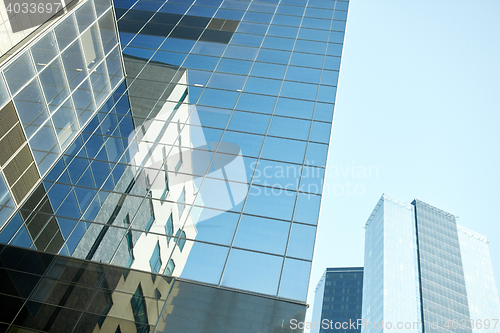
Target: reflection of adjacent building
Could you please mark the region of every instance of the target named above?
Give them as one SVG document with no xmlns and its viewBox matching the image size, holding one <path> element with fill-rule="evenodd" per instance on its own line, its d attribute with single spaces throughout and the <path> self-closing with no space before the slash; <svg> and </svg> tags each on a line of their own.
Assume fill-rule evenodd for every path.
<svg viewBox="0 0 500 333">
<path fill-rule="evenodd" d="M 96 215 L 94 221 L 105 224 L 91 224 L 77 245 L 73 256 L 96 261 L 106 262 L 112 260 L 112 264 L 171 275 L 175 270 L 182 271 L 193 243 L 186 242 L 186 238 L 196 239 L 196 230 L 192 217 L 188 214 L 196 193 L 193 177 L 191 150 L 184 148 L 191 146 L 191 130 L 181 130 L 189 119 L 190 108 L 187 92 L 187 72 L 167 64 L 152 62 L 146 64 L 138 58 L 125 57 L 126 68 L 134 73 L 135 67 L 144 67 L 133 83 L 133 79 L 126 80 L 130 86 L 128 91 L 131 115 L 134 127 L 132 132 L 121 136 L 128 136 L 128 149 L 125 153 L 128 164 L 117 183 L 113 193 L 109 194 Z M 153 74 L 157 81 L 159 77 L 170 83 L 166 85 L 152 79 Z M 109 228 L 111 225 L 129 229 L 123 238 L 124 229 Z M 135 96 L 143 96 L 137 100 Z"/>
</svg>

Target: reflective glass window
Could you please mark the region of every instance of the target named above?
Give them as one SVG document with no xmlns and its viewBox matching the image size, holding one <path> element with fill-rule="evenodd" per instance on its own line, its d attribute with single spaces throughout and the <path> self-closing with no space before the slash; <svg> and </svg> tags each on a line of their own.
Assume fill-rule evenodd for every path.
<svg viewBox="0 0 500 333">
<path fill-rule="evenodd" d="M 69 99 L 53 114 L 52 119 L 61 147 L 64 150 L 78 133 L 79 127 L 75 112 L 72 103 L 71 99 Z"/>
<path fill-rule="evenodd" d="M 311 130 L 310 141 L 312 141 L 324 143 L 328 143 L 330 138 L 331 128 L 331 124 L 329 123 L 317 122 L 313 122 Z"/>
<path fill-rule="evenodd" d="M 269 114 L 272 113 L 276 101 L 276 97 L 270 96 L 259 95 L 242 93 L 240 97 L 236 106 L 236 109 L 247 111 L 250 111 Z"/>
<path fill-rule="evenodd" d="M 51 31 L 31 47 L 31 51 L 35 65 L 38 71 L 39 71 L 52 60 L 56 56 L 58 52 L 57 45 L 55 40 L 54 33 Z"/>
<path fill-rule="evenodd" d="M 254 35 L 239 33 L 234 33 L 234 34 L 230 42 L 230 44 L 235 44 L 249 46 L 258 47 L 262 44 L 263 36 L 258 35 Z"/>
<path fill-rule="evenodd" d="M 196 215 L 191 212 L 191 216 L 199 216 L 196 226 L 197 231 L 196 240 L 230 246 L 235 232 L 239 217 L 239 215 L 228 211 L 224 212 L 212 210 L 208 208 L 203 208 L 200 214 Z"/>
<path fill-rule="evenodd" d="M 322 73 L 320 69 L 308 68 L 289 66 L 287 72 L 286 76 L 286 80 L 297 81 L 312 83 L 318 84 L 320 80 L 321 74 Z"/>
<path fill-rule="evenodd" d="M 333 20 L 331 30 L 340 31 L 345 31 L 346 23 L 346 21 Z"/>
<path fill-rule="evenodd" d="M 303 17 L 296 16 L 292 16 L 275 14 L 272 23 L 275 24 L 281 25 L 296 26 L 300 26 L 302 18 Z"/>
<path fill-rule="evenodd" d="M 307 297 L 307 290 L 309 283 L 309 278 L 311 267 L 311 262 L 288 258 L 286 258 L 281 279 L 278 296 L 291 299 L 300 300 L 305 302 Z"/>
<path fill-rule="evenodd" d="M 326 19 L 330 19 L 332 18 L 333 10 L 329 9 L 331 10 L 320 8 L 307 7 L 304 16 L 309 17 L 313 17 Z"/>
<path fill-rule="evenodd" d="M 262 144 L 264 137 L 259 135 L 258 135 L 228 131 L 223 134 L 222 142 L 230 142 L 235 144 L 239 146 L 243 155 L 253 157 L 258 157 Z M 224 146 L 220 146 L 218 151 L 222 152 L 231 153 L 231 150 L 227 150 Z"/>
<path fill-rule="evenodd" d="M 257 54 L 258 50 L 258 48 L 242 46 L 234 45 L 228 45 L 226 50 L 224 54 L 224 57 L 229 58 L 234 58 L 246 60 L 254 60 Z"/>
<path fill-rule="evenodd" d="M 249 33 L 254 34 L 259 34 L 263 35 L 266 33 L 268 26 L 267 24 L 254 23 L 248 22 L 241 22 L 238 27 L 236 31 L 239 32 Z"/>
<path fill-rule="evenodd" d="M 294 52 L 291 59 L 290 63 L 291 65 L 309 67 L 322 68 L 323 64 L 324 56 L 315 54 L 310 54 L 304 53 Z"/>
<path fill-rule="evenodd" d="M 229 248 L 225 247 L 190 241 L 186 241 L 191 248 L 188 258 L 180 276 L 184 278 L 214 284 L 218 284 L 228 255 Z"/>
<path fill-rule="evenodd" d="M 183 65 L 183 67 L 195 69 L 206 70 L 213 70 L 217 64 L 219 59 L 215 57 L 204 56 L 202 55 L 190 54 L 186 59 Z"/>
<path fill-rule="evenodd" d="M 260 218 L 251 216 L 243 215 L 240 220 L 233 244 L 234 247 L 281 255 L 284 255 L 290 227 L 290 223 L 276 220 Z"/>
<path fill-rule="evenodd" d="M 41 126 L 40 129 L 33 137 L 30 141 L 30 145 L 32 149 L 33 154 L 39 170 L 42 175 L 47 171 L 53 162 L 59 157 L 60 149 L 52 126 L 48 125 Z"/>
<path fill-rule="evenodd" d="M 314 116 L 314 120 L 332 122 L 333 118 L 333 110 L 334 106 L 333 104 L 317 103 L 315 109 Z"/>
<path fill-rule="evenodd" d="M 265 142 L 262 153 L 262 158 L 287 162 L 303 164 L 302 163 L 304 159 L 304 155 L 306 143 L 302 141 L 291 140 L 271 137 L 267 137 Z"/>
<path fill-rule="evenodd" d="M 325 85 L 337 86 L 339 73 L 338 71 L 323 70 L 321 79 L 321 83 Z"/>
<path fill-rule="evenodd" d="M 80 33 L 84 30 L 89 26 L 96 20 L 96 16 L 94 10 L 92 1 L 89 1 L 85 3 L 75 12 L 76 20 L 77 18 L 77 23 Z"/>
<path fill-rule="evenodd" d="M 11 196 L 8 190 L 4 180 L 2 176 L 0 176 L 0 220 L 3 225 L 4 222 L 10 215 L 13 211 L 15 207 Z M 2 232 L 2 234 L 0 234 L 0 238 L 5 237 Z M 11 228 L 15 225 L 11 222 L 12 225 Z"/>
<path fill-rule="evenodd" d="M 298 196 L 293 218 L 294 221 L 299 222 L 305 223 L 313 225 L 317 225 L 319 214 L 321 200 L 321 196 L 312 194 L 299 193 Z"/>
<path fill-rule="evenodd" d="M 302 167 L 300 165 L 264 160 L 259 160 L 256 170 L 253 177 L 252 184 L 260 185 L 290 190 L 295 190 L 298 188 Z"/>
<path fill-rule="evenodd" d="M 62 64 L 59 58 L 54 61 L 48 67 L 43 70 L 39 77 L 47 103 L 48 103 L 50 111 L 54 111 L 62 102 L 65 99 L 69 96 L 69 90 L 65 78 Z"/>
<path fill-rule="evenodd" d="M 241 20 L 245 13 L 244 11 L 232 10 L 228 9 L 220 8 L 217 12 L 214 17 L 217 18 L 234 20 L 239 21 Z"/>
<path fill-rule="evenodd" d="M 304 7 L 292 6 L 280 4 L 277 8 L 276 12 L 277 14 L 292 15 L 299 16 L 303 16 L 304 10 L 305 10 Z"/>
<path fill-rule="evenodd" d="M 76 39 L 78 35 L 74 14 L 72 14 L 61 23 L 58 24 L 54 29 L 56 36 L 57 41 L 60 51 L 64 49 Z"/>
<path fill-rule="evenodd" d="M 230 252 L 221 282 L 223 286 L 252 291 L 266 294 L 275 295 L 277 291 L 278 284 L 283 262 L 282 257 L 263 254 L 241 250 L 234 249 Z"/>
<path fill-rule="evenodd" d="M 324 168 L 308 167 L 304 167 L 302 171 L 301 180 L 299 190 L 302 192 L 306 192 L 310 193 L 321 194 L 322 192 L 324 176 Z"/>
<path fill-rule="evenodd" d="M 290 51 L 293 49 L 295 41 L 294 39 L 277 37 L 270 36 L 266 36 L 266 38 L 265 38 L 262 46 L 266 48 L 283 50 L 286 51 Z"/>
<path fill-rule="evenodd" d="M 341 58 L 340 57 L 336 57 L 328 56 L 326 57 L 325 58 L 324 67 L 325 69 L 338 71 L 340 67 Z"/>
<path fill-rule="evenodd" d="M 218 73 L 214 73 L 211 78 L 207 86 L 209 87 L 223 89 L 232 90 L 236 90 L 240 91 L 245 83 L 246 77 L 244 76 L 235 75 Z"/>
<path fill-rule="evenodd" d="M 345 33 L 341 32 L 332 31 L 331 33 L 330 31 L 329 42 L 338 43 L 343 43 L 344 38 L 344 34 Z"/>
<path fill-rule="evenodd" d="M 249 77 L 246 82 L 244 89 L 245 92 L 256 93 L 276 96 L 279 92 L 281 85 L 281 80 L 276 80 L 264 78 Z"/>
<path fill-rule="evenodd" d="M 309 84 L 286 81 L 284 80 L 280 95 L 284 97 L 295 98 L 310 100 L 315 100 L 317 95 L 318 85 Z"/>
<path fill-rule="evenodd" d="M 152 272 L 155 273 L 159 273 L 162 263 L 160 255 L 160 245 L 158 241 L 154 249 L 151 257 L 149 261 L 150 267 Z"/>
<path fill-rule="evenodd" d="M 221 90 L 206 88 L 203 92 L 200 98 L 198 103 L 202 105 L 219 107 L 231 109 L 233 108 L 235 104 L 239 94 L 238 92 L 229 91 Z"/>
<path fill-rule="evenodd" d="M 169 37 L 165 41 L 161 46 L 160 49 L 163 50 L 169 51 L 184 52 L 189 52 L 192 48 L 195 43 L 194 41 Z M 195 52 L 196 50 L 204 48 L 205 46 L 202 41 L 197 43 L 201 45 L 202 46 L 198 46 L 198 48 L 193 49 L 194 54 L 195 53 L 199 53 L 200 52 Z M 219 54 L 215 54 L 213 55 L 217 55 Z"/>
<path fill-rule="evenodd" d="M 63 52 L 61 56 L 66 74 L 67 79 L 71 88 L 73 89 L 80 84 L 86 75 L 86 65 L 83 57 L 83 53 L 78 40 L 77 40 Z"/>
<path fill-rule="evenodd" d="M 307 40 L 302 40 L 300 39 L 296 41 L 294 51 L 312 53 L 324 55 L 325 53 L 326 48 L 327 44 L 322 42 L 313 41 Z"/>
<path fill-rule="evenodd" d="M 98 22 L 103 48 L 105 54 L 109 53 L 118 43 L 115 29 L 115 25 L 112 13 L 110 10 L 107 14 L 100 18 Z M 141 40 L 146 38 L 147 36 L 145 35 L 140 38 L 136 38 L 136 40 Z M 155 37 L 162 40 L 164 38 Z M 152 37 L 154 36 L 149 36 Z"/>
<path fill-rule="evenodd" d="M 9 101 L 9 96 L 7 88 L 2 75 L 0 75 L 0 106 L 1 108 L 8 99 Z"/>
<path fill-rule="evenodd" d="M 190 6 L 186 5 L 171 3 L 165 3 L 159 10 L 159 12 L 166 13 L 185 14 L 189 7 Z"/>
<path fill-rule="evenodd" d="M 347 11 L 335 10 L 333 17 L 336 20 L 347 20 L 348 13 Z"/>
<path fill-rule="evenodd" d="M 250 12 L 246 12 L 245 16 L 243 17 L 242 21 L 252 22 L 263 23 L 269 23 L 271 20 L 273 15 L 272 14 L 264 13 Z"/>
<path fill-rule="evenodd" d="M 308 260 L 312 260 L 314 245 L 316 234 L 316 227 L 295 223 L 293 224 L 287 251 L 287 257 L 293 257 Z"/>
<path fill-rule="evenodd" d="M 275 113 L 276 115 L 280 115 L 300 118 L 307 119 L 311 119 L 313 114 L 314 102 L 308 101 L 297 100 L 279 97 L 277 103 Z"/>
<path fill-rule="evenodd" d="M 261 49 L 257 57 L 257 61 L 268 62 L 282 64 L 288 64 L 291 52 L 287 51 L 276 50 L 266 49 Z"/>
<path fill-rule="evenodd" d="M 286 66 L 284 65 L 273 64 L 265 63 L 255 62 L 251 72 L 250 74 L 254 76 L 258 76 L 271 78 L 278 79 L 282 79 L 284 75 L 286 70 Z"/>
<path fill-rule="evenodd" d="M 319 101 L 317 102 L 334 103 L 335 101 L 337 89 L 336 87 L 327 86 L 321 85 L 319 88 L 318 96 L 317 100 Z"/>
<path fill-rule="evenodd" d="M 4 71 L 4 75 L 6 79 L 9 88 L 12 95 L 16 94 L 21 88 L 35 76 L 35 70 L 29 53 L 25 52 L 18 58 L 8 66 Z"/>
<path fill-rule="evenodd" d="M 342 52 L 343 45 L 342 44 L 332 43 L 328 43 L 327 54 L 331 56 L 341 56 Z"/>
<path fill-rule="evenodd" d="M 269 115 L 260 114 L 245 112 L 234 111 L 229 122 L 228 129 L 233 130 L 253 133 L 260 134 L 265 134 L 269 125 L 270 117 Z"/>
<path fill-rule="evenodd" d="M 273 117 L 269 131 L 269 135 L 303 140 L 307 140 L 311 123 L 310 121 L 303 120 L 276 116 Z"/>
<path fill-rule="evenodd" d="M 104 53 L 102 47 L 102 43 L 99 34 L 99 27 L 96 22 L 90 29 L 84 32 L 81 36 L 81 41 L 83 50 L 84 58 L 86 62 L 86 67 L 90 70 L 94 68 L 104 57 Z"/>
<path fill-rule="evenodd" d="M 316 143 L 309 143 L 308 145 L 306 155 L 306 159 L 305 164 L 315 166 L 319 166 L 324 167 L 326 166 L 326 162 L 328 150 L 328 145 Z"/>
<path fill-rule="evenodd" d="M 265 3 L 251 3 L 249 7 L 248 6 L 248 11 L 252 11 L 270 13 L 274 13 L 276 6 L 275 4 Z"/>
<path fill-rule="evenodd" d="M 260 216 L 285 220 L 291 220 L 293 210 L 296 196 L 296 192 L 282 190 L 274 188 L 270 188 L 257 186 L 251 186 L 247 199 L 247 200 L 244 210 L 245 213 Z"/>
<path fill-rule="evenodd" d="M 314 18 L 310 17 L 304 17 L 303 21 L 302 22 L 302 27 L 308 28 L 319 29 L 330 30 L 330 28 L 331 20 Z"/>
<path fill-rule="evenodd" d="M 39 126 L 47 120 L 49 116 L 38 81 L 39 80 L 34 80 L 19 93 L 14 99 L 14 103 L 18 112 L 22 124 L 25 130 L 27 137 L 30 138 Z"/>
<path fill-rule="evenodd" d="M 232 59 L 226 58 L 222 58 L 219 63 L 216 69 L 216 71 L 221 72 L 232 73 L 236 74 L 247 75 L 249 72 L 252 65 L 252 62 L 243 60 Z"/>
<path fill-rule="evenodd" d="M 267 35 L 272 36 L 289 38 L 293 38 L 297 37 L 298 27 L 294 27 L 275 25 L 270 25 L 268 30 Z"/>
</svg>

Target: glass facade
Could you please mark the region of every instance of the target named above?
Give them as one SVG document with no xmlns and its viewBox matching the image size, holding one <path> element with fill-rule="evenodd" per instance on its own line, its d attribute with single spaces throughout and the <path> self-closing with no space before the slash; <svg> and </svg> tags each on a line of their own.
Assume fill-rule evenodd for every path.
<svg viewBox="0 0 500 333">
<path fill-rule="evenodd" d="M 456 321 L 460 323 L 470 321 L 470 315 L 458 236 L 455 216 L 415 199 L 414 204 L 417 223 L 417 241 L 419 253 L 420 285 L 421 289 L 423 322 L 426 332 L 471 332 L 471 328 L 451 327 L 445 327 L 446 323 Z M 438 323 L 437 328 L 431 327 L 431 323 Z"/>
<path fill-rule="evenodd" d="M 3 65 L 0 80 L 0 140 L 2 157 L 0 185 L 0 242 L 14 248 L 27 248 L 67 258 L 91 261 L 107 269 L 120 266 L 127 271 L 145 271 L 210 285 L 209 290 L 232 290 L 225 293 L 230 300 L 236 289 L 259 295 L 269 308 L 282 303 L 294 309 L 295 318 L 301 318 L 305 307 L 330 135 L 349 2 L 341 0 L 294 0 L 272 1 L 217 0 L 123 1 L 84 0 L 52 28 L 36 37 L 25 51 Z M 131 285 L 129 319 L 139 333 L 149 331 L 160 316 L 146 311 L 151 285 Z M 270 323 L 276 318 L 256 317 L 247 323 L 258 330 L 257 322 Z M 192 312 L 192 305 L 178 303 L 174 308 Z M 108 319 L 109 299 L 99 312 Z M 172 312 L 162 309 L 162 319 Z M 157 325 L 156 331 L 170 331 Z"/>
<path fill-rule="evenodd" d="M 377 331 L 381 329 L 418 332 L 494 332 L 495 322 L 500 312 L 500 308 L 486 239 L 482 236 L 457 225 L 455 216 L 415 199 L 411 204 L 400 201 L 384 194 L 380 200 L 366 224 L 364 283 L 363 292 L 363 332 Z M 487 322 L 487 328 L 483 322 Z"/>
<path fill-rule="evenodd" d="M 283 327 L 283 322 L 287 323 L 293 318 L 304 321 L 305 305 L 292 303 L 193 283 L 183 280 L 151 273 L 45 253 L 32 250 L 2 245 L 0 250 L 0 303 L 5 305 L 0 313 L 0 331 L 5 332 L 24 332 L 28 333 L 43 332 L 80 333 L 103 332 L 136 332 L 140 333 L 157 332 L 205 332 L 209 333 L 224 332 L 293 332 Z"/>
<path fill-rule="evenodd" d="M 415 219 L 412 205 L 400 201 L 384 194 L 380 200 L 366 224 L 365 243 L 364 291 L 363 298 L 363 319 L 370 323 L 390 322 L 394 324 L 398 322 L 418 322 L 420 318 L 420 303 L 415 226 Z M 372 325 L 363 325 L 362 332 L 372 332 L 380 330 L 380 326 Z M 395 327 L 391 330 L 400 331 L 421 332 L 421 328 L 413 327 L 399 329 Z"/>
<path fill-rule="evenodd" d="M 486 332 L 500 332 L 500 328 L 493 319 L 500 319 L 500 305 L 488 247 L 488 242 L 485 237 L 464 227 L 457 225 L 459 243 L 460 244 L 462 263 L 469 307 L 470 317 L 474 319 L 476 324 L 472 329 L 473 333 Z"/>
<path fill-rule="evenodd" d="M 360 332 L 361 328 L 352 329 L 349 324 L 356 323 L 361 318 L 363 291 L 363 267 L 351 267 L 349 268 L 328 268 L 316 289 L 314 305 L 313 322 L 329 323 L 325 325 L 318 325 L 310 331 L 311 333 L 320 332 L 334 332 L 344 333 L 348 332 L 355 333 Z"/>
</svg>

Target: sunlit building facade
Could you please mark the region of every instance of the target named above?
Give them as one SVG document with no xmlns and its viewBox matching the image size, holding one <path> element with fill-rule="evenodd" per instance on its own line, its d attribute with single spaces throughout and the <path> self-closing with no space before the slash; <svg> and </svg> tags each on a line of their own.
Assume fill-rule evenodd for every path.
<svg viewBox="0 0 500 333">
<path fill-rule="evenodd" d="M 382 330 L 408 332 L 499 332 L 500 328 L 496 320 L 500 313 L 500 306 L 487 244 L 485 237 L 456 224 L 457 217 L 416 199 L 411 203 L 406 203 L 384 194 L 378 203 L 366 224 L 364 280 L 363 285 L 363 321 L 362 332 L 373 332 Z"/>
<path fill-rule="evenodd" d="M 4 21 L 1 28 L 10 40 L 2 39 L 0 75 L 0 258 L 2 262 L 2 304 L 13 304 L 0 318 L 0 327 L 13 332 L 21 328 L 35 332 L 236 332 L 288 332 L 290 318 L 303 321 L 332 122 L 348 6 L 348 1 L 292 0 L 275 1 L 201 0 L 135 1 L 82 0 L 72 2 L 47 22 L 20 28 Z"/>
</svg>

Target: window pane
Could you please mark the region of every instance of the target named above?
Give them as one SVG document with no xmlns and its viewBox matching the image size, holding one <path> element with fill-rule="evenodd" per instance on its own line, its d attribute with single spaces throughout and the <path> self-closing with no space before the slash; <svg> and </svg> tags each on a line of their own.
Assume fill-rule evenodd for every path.
<svg viewBox="0 0 500 333">
<path fill-rule="evenodd" d="M 245 207 L 244 212 L 249 214 L 285 220 L 291 220 L 294 205 L 295 201 L 296 193 L 291 191 L 285 191 L 277 189 L 266 188 L 257 186 L 251 186 Z"/>
<path fill-rule="evenodd" d="M 235 247 L 280 255 L 284 255 L 290 227 L 290 223 L 286 222 L 243 215 L 239 223 L 233 245 Z"/>
<path fill-rule="evenodd" d="M 32 79 L 35 75 L 35 70 L 33 66 L 29 52 L 25 52 L 24 54 L 17 59 L 4 70 L 4 75 L 6 79 L 7 83 L 12 95 L 16 94 L 21 88 L 25 84 Z"/>
<path fill-rule="evenodd" d="M 309 277 L 311 269 L 311 263 L 307 261 L 297 260 L 286 257 L 280 284 L 279 295 L 281 297 L 303 301 L 305 302 L 307 297 L 307 290 L 309 282 Z"/>
<path fill-rule="evenodd" d="M 261 157 L 263 158 L 287 162 L 302 164 L 304 157 L 306 142 L 271 137 L 267 137 L 265 142 Z"/>
<path fill-rule="evenodd" d="M 224 286 L 257 292 L 272 295 L 276 294 L 283 261 L 282 257 L 268 255 L 241 250 L 233 249 L 230 252 L 227 264 L 223 275 L 221 284 Z"/>
<path fill-rule="evenodd" d="M 51 31 L 39 41 L 31 47 L 31 51 L 37 70 L 40 71 L 47 64 L 57 55 L 58 51 L 54 35 L 55 34 Z"/>
</svg>

